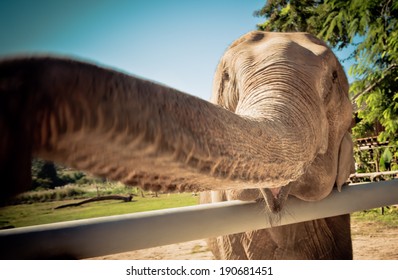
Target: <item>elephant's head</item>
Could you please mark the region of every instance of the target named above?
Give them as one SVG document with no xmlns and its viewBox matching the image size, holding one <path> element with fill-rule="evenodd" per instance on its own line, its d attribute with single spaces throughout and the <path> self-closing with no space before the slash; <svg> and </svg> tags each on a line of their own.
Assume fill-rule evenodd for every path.
<svg viewBox="0 0 398 280">
<path fill-rule="evenodd" d="M 280 188 L 270 188 L 264 183 L 264 189 L 254 190 L 233 190 L 226 192 L 230 199 L 237 198 L 247 200 L 264 197 L 269 207 L 274 210 L 280 209 L 285 199 L 289 194 L 307 201 L 319 200 L 328 195 L 335 185 L 339 190 L 353 170 L 352 140 L 349 132 L 352 116 L 352 105 L 348 98 L 348 83 L 342 67 L 330 49 L 320 40 L 306 33 L 278 33 L 250 32 L 233 43 L 220 61 L 215 77 L 212 101 L 237 114 L 245 117 L 270 121 L 279 128 L 279 134 L 275 134 L 275 140 L 283 143 L 269 148 L 292 163 L 291 167 L 284 165 L 289 170 L 295 167 L 295 161 L 290 161 L 289 157 L 300 159 L 300 155 L 313 155 L 313 158 L 309 158 L 304 172 L 299 176 Z M 284 143 L 288 136 L 292 139 L 290 143 Z M 275 157 L 276 162 L 281 160 Z M 285 171 L 278 168 L 280 172 Z"/>
<path fill-rule="evenodd" d="M 348 133 L 351 116 L 351 106 L 347 96 L 347 83 L 343 70 L 332 52 L 319 40 L 307 34 L 297 33 L 291 34 L 252 32 L 242 37 L 229 48 L 221 61 L 216 74 L 213 100 L 215 105 L 175 90 L 114 71 L 75 61 L 53 58 L 25 58 L 4 60 L 0 65 L 0 175 L 3 180 L 5 197 L 27 186 L 29 182 L 30 161 L 32 154 L 128 184 L 141 186 L 146 189 L 172 191 L 231 190 L 230 194 L 238 198 L 258 198 L 260 193 L 265 196 L 272 211 L 278 209 L 288 194 L 307 200 L 321 199 L 329 193 L 336 182 L 340 188 L 350 170 L 343 155 L 352 153 Z"/>
</svg>

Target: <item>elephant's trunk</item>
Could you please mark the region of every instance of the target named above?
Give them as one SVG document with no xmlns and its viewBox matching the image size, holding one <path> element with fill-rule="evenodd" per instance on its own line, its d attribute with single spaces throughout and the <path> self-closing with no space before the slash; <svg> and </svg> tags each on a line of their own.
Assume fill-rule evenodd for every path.
<svg viewBox="0 0 398 280">
<path fill-rule="evenodd" d="M 84 63 L 52 58 L 6 60 L 0 64 L 0 133 L 2 138 L 0 148 L 1 177 L 6 178 L 6 185 L 13 186 L 23 162 L 30 158 L 31 154 L 88 171 L 96 175 L 156 190 L 195 190 L 236 188 L 280 187 L 300 177 L 319 151 L 314 128 L 301 126 L 302 136 L 292 132 L 292 127 L 301 124 L 293 120 L 286 122 L 270 118 L 242 116 L 197 98 L 157 84 Z M 20 161 L 11 166 L 9 162 L 16 160 Z M 300 140 L 303 136 L 306 140 L 306 145 Z"/>
</svg>

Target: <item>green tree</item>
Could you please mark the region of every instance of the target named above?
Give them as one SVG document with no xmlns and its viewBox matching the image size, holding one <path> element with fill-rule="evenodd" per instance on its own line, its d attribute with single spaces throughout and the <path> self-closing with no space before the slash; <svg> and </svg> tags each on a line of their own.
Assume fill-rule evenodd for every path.
<svg viewBox="0 0 398 280">
<path fill-rule="evenodd" d="M 32 159 L 32 189 L 39 187 L 44 188 L 54 188 L 58 186 L 61 186 L 67 183 L 66 181 L 59 177 L 56 167 L 53 162 L 46 161 L 39 159 Z"/>
<path fill-rule="evenodd" d="M 350 95 L 356 107 L 359 122 L 353 130 L 354 136 L 361 137 L 378 121 L 386 130 L 379 135 L 380 141 L 397 141 L 398 119 L 398 19 L 398 0 L 351 0 L 347 1 L 337 0 L 308 0 L 304 1 L 282 0 L 270 0 L 259 10 L 254 15 L 266 17 L 266 21 L 258 26 L 259 30 L 276 31 L 304 31 L 309 32 L 326 41 L 332 48 L 343 49 L 349 46 L 354 46 L 353 51 L 350 56 L 355 62 L 349 71 L 354 80 L 350 87 Z"/>
<path fill-rule="evenodd" d="M 47 188 L 54 188 L 55 186 L 55 182 L 57 182 L 58 181 L 57 172 L 53 163 L 38 159 L 33 159 L 32 164 L 32 187 L 33 189 L 38 187 Z"/>
<path fill-rule="evenodd" d="M 305 32 L 315 33 L 318 28 L 314 23 L 311 23 L 307 20 L 317 15 L 317 9 L 321 1 L 313 0 L 270 0 L 259 10 L 254 12 L 255 16 L 264 17 L 268 18 L 263 24 L 259 24 L 258 27 L 260 30 L 269 31 L 294 32 L 307 31 Z"/>
</svg>

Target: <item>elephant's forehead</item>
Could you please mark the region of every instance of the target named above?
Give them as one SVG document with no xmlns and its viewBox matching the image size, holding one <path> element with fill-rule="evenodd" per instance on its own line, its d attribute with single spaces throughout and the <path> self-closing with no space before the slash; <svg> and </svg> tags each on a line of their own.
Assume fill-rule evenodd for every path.
<svg viewBox="0 0 398 280">
<path fill-rule="evenodd" d="M 322 41 L 307 33 L 287 33 L 269 32 L 253 31 L 241 37 L 232 44 L 226 54 L 226 57 L 233 56 L 240 59 L 254 56 L 258 59 L 262 56 L 277 56 L 281 58 L 285 58 L 291 60 L 297 60 L 310 58 L 314 59 L 318 58 L 322 59 L 327 54 L 331 52 L 327 46 Z"/>
<path fill-rule="evenodd" d="M 308 33 L 274 33 L 274 39 L 276 42 L 286 40 L 284 41 L 288 41 L 293 42 L 302 47 L 305 49 L 309 50 L 313 53 L 318 56 L 320 56 L 326 53 L 330 52 L 330 50 L 325 44 L 325 43 L 312 35 Z"/>
</svg>

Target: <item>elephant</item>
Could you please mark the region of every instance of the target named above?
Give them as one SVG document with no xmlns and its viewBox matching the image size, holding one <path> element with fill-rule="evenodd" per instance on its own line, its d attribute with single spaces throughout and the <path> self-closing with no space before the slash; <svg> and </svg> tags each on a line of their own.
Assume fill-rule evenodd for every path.
<svg viewBox="0 0 398 280">
<path fill-rule="evenodd" d="M 335 186 L 339 191 L 351 173 L 355 172 L 353 153 L 353 145 L 349 131 L 352 120 L 352 106 L 348 98 L 348 83 L 340 63 L 324 42 L 308 34 L 297 33 L 283 34 L 252 32 L 235 41 L 225 53 L 218 66 L 214 81 L 212 102 L 238 114 L 253 117 L 270 119 L 285 113 L 292 119 L 281 118 L 281 122 L 290 122 L 301 117 L 300 113 L 311 119 L 318 118 L 317 134 L 321 137 L 319 149 L 304 173 L 297 179 L 277 188 L 237 189 L 205 192 L 201 193 L 201 203 L 219 202 L 229 200 L 251 200 L 264 199 L 271 212 L 280 212 L 288 195 L 292 195 L 306 201 L 315 201 L 326 197 Z M 222 259 L 353 259 L 349 214 L 278 227 L 222 236 L 208 240 L 208 244 L 215 256 Z M 292 102 L 303 102 L 290 109 L 285 108 Z M 307 106 L 310 113 L 306 114 L 298 107 Z M 293 98 L 293 92 L 299 94 L 300 101 Z M 308 144 L 306 136 L 303 136 L 304 145 Z M 269 96 L 265 88 L 272 92 Z M 294 133 L 301 134 L 300 130 L 294 131 Z M 272 104 L 266 99 L 272 99 Z M 319 107 L 314 110 L 311 106 Z M 257 106 L 265 109 L 260 110 Z"/>
<path fill-rule="evenodd" d="M 252 31 L 232 43 L 221 58 L 215 74 L 213 96 L 209 102 L 157 83 L 137 78 L 115 70 L 65 57 L 17 57 L 3 59 L 0 64 L 0 178 L 2 178 L 1 203 L 30 186 L 31 156 L 56 162 L 130 185 L 137 185 L 145 190 L 174 192 L 201 191 L 201 203 L 236 199 L 261 201 L 266 211 L 283 214 L 285 200 L 291 196 L 307 201 L 323 200 L 334 188 L 341 190 L 353 167 L 352 142 L 349 132 L 352 115 L 352 107 L 348 97 L 348 82 L 340 63 L 324 42 L 307 33 L 272 33 Z M 209 239 L 209 244 L 217 258 L 236 259 L 351 259 L 352 255 L 349 214 L 319 220 Z"/>
</svg>

